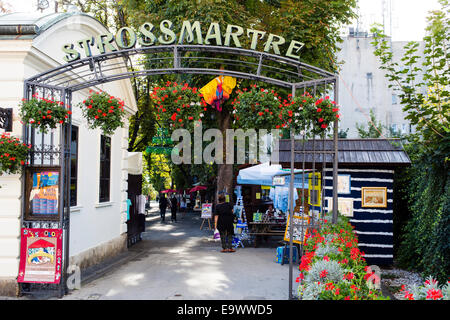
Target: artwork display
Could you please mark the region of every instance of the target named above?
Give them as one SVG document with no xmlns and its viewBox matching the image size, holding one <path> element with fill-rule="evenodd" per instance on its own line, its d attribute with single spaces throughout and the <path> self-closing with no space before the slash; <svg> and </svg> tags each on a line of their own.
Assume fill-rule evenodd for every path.
<svg viewBox="0 0 450 320">
<path fill-rule="evenodd" d="M 203 205 L 202 203 L 201 218 L 206 219 L 210 219 L 212 216 L 212 204 L 210 203 L 204 203 Z"/>
<path fill-rule="evenodd" d="M 342 216 L 353 217 L 353 208 L 354 202 L 352 198 L 340 198 L 342 197 L 338 198 L 338 211 Z M 328 203 L 327 207 L 329 211 L 332 211 L 333 207 L 333 201 L 331 197 L 327 198 Z"/>
<path fill-rule="evenodd" d="M 59 220 L 59 202 L 60 190 L 59 186 L 60 182 L 60 167 L 41 167 L 39 168 L 27 168 L 25 176 L 26 176 L 26 192 L 25 196 L 26 206 L 26 215 L 28 219 L 35 220 L 43 219 L 56 221 Z"/>
<path fill-rule="evenodd" d="M 361 190 L 362 207 L 387 207 L 387 188 L 385 187 L 362 187 Z"/>
<path fill-rule="evenodd" d="M 261 222 L 262 220 L 262 213 L 258 212 L 254 213 L 253 214 L 253 222 Z"/>
<path fill-rule="evenodd" d="M 243 206 L 239 206 L 238 205 L 234 206 L 234 211 L 233 209 L 234 215 L 235 215 L 237 219 L 242 219 Z"/>
<path fill-rule="evenodd" d="M 293 243 L 302 244 L 306 239 L 307 229 L 307 225 L 308 225 L 310 221 L 309 217 L 295 216 L 293 216 L 293 224 L 294 222 L 293 231 Z M 290 216 L 288 216 L 285 233 L 284 236 L 284 240 L 289 242 L 290 240 L 290 235 L 289 231 L 290 227 Z M 303 229 L 303 238 L 302 235 L 302 227 L 300 224 L 304 223 Z"/>
<path fill-rule="evenodd" d="M 308 174 L 309 185 L 308 188 L 308 204 L 312 205 L 313 206 L 320 206 L 321 198 L 321 173 L 319 172 L 314 172 L 316 173 L 312 173 Z"/>
<path fill-rule="evenodd" d="M 337 192 L 340 194 L 351 194 L 351 176 L 349 175 L 338 175 L 338 177 Z"/>
<path fill-rule="evenodd" d="M 21 245 L 20 256 L 19 273 L 17 281 L 25 283 L 59 283 L 61 278 L 62 252 L 62 229 L 43 229 L 23 228 L 21 231 Z"/>
</svg>

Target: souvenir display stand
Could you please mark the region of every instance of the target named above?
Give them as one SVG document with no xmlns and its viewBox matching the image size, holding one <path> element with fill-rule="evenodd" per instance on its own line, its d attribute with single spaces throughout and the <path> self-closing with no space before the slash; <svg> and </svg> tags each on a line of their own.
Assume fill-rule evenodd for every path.
<svg viewBox="0 0 450 320">
<path fill-rule="evenodd" d="M 237 217 L 238 219 L 237 223 L 235 226 L 235 237 L 234 235 L 232 244 L 234 248 L 239 248 L 237 247 L 242 246 L 243 249 L 244 247 L 243 240 L 251 241 L 249 234 L 248 226 L 245 211 L 243 204 L 242 196 L 238 196 L 235 207 L 235 215 L 237 211 L 238 213 Z"/>
</svg>

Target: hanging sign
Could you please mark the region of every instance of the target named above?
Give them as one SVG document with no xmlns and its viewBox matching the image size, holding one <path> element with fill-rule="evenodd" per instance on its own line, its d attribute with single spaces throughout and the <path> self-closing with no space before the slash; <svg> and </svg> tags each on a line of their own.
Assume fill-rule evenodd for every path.
<svg viewBox="0 0 450 320">
<path fill-rule="evenodd" d="M 159 25 L 159 30 L 155 30 L 155 26 L 149 22 L 145 22 L 139 27 L 137 31 L 129 27 L 123 27 L 118 30 L 116 34 L 111 33 L 101 34 L 97 36 L 93 36 L 71 43 L 64 44 L 62 49 L 65 54 L 63 59 L 67 62 L 71 62 L 81 58 L 82 54 L 86 57 L 92 57 L 92 48 L 96 47 L 99 53 L 103 55 L 107 51 L 114 52 L 121 50 L 131 49 L 137 47 L 146 47 L 158 44 L 162 45 L 183 44 L 185 41 L 190 44 L 195 41 L 199 45 L 233 46 L 242 49 L 241 40 L 245 37 L 250 39 L 250 50 L 256 50 L 259 41 L 264 42 L 264 52 L 272 52 L 277 55 L 282 55 L 282 49 L 284 55 L 290 58 L 299 59 L 298 53 L 305 43 L 294 40 L 291 41 L 288 46 L 284 37 L 262 31 L 230 24 L 223 30 L 217 22 L 211 22 L 206 33 L 203 32 L 199 21 L 191 22 L 187 20 L 183 21 L 180 27 L 176 28 L 171 20 L 162 20 Z M 178 29 L 178 33 L 174 32 Z"/>
<path fill-rule="evenodd" d="M 272 179 L 272 185 L 275 186 L 284 186 L 285 184 L 285 177 L 283 176 L 274 176 Z"/>
<path fill-rule="evenodd" d="M 23 228 L 21 231 L 21 243 L 18 282 L 29 283 L 59 283 L 61 278 L 62 252 L 62 229 L 45 229 Z"/>
</svg>

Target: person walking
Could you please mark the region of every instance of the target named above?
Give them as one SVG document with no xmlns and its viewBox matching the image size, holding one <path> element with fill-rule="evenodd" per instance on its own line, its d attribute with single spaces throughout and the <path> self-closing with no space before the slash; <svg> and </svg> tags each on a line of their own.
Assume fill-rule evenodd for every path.
<svg viewBox="0 0 450 320">
<path fill-rule="evenodd" d="M 215 227 L 219 231 L 221 240 L 222 248 L 221 252 L 236 252 L 232 247 L 232 239 L 234 235 L 234 228 L 233 224 L 234 220 L 233 209 L 232 205 L 228 202 L 225 202 L 225 196 L 222 194 L 218 196 L 218 203 L 215 208 L 215 213 L 214 217 Z"/>
<path fill-rule="evenodd" d="M 173 194 L 170 200 L 171 202 L 171 221 L 173 222 L 177 222 L 176 215 L 178 206 L 178 202 L 176 196 L 174 195 Z"/>
<path fill-rule="evenodd" d="M 164 222 L 165 220 L 165 215 L 168 202 L 167 201 L 167 197 L 166 199 L 165 194 L 161 194 L 161 196 L 159 198 L 159 206 L 160 210 L 161 222 Z"/>
</svg>

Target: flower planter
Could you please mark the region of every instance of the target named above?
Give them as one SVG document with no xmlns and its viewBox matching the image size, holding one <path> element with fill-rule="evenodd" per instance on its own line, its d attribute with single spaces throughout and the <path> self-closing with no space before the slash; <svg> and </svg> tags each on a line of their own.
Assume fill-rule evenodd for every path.
<svg viewBox="0 0 450 320">
<path fill-rule="evenodd" d="M 5 133 L 0 136 L 0 175 L 5 174 L 14 174 L 20 172 L 23 165 L 25 165 L 28 153 L 28 151 L 31 147 L 31 145 L 27 145 L 23 143 L 17 138 L 10 137 L 10 135 Z"/>
<path fill-rule="evenodd" d="M 27 124 L 34 128 L 38 129 L 42 132 L 47 133 L 49 129 L 54 129 L 59 125 L 67 122 L 71 113 L 64 105 L 64 103 L 41 97 L 39 98 L 36 93 L 30 100 L 22 99 L 20 106 L 20 111 L 19 113 L 22 120 L 23 124 Z"/>
<path fill-rule="evenodd" d="M 187 83 L 183 84 L 179 84 L 176 82 L 167 82 L 165 86 L 155 87 L 151 92 L 150 96 L 154 103 L 156 108 L 156 119 L 168 123 L 171 130 L 179 128 L 192 128 L 195 121 L 201 121 L 204 115 L 203 112 L 207 111 L 207 105 L 202 96 L 194 86 L 194 88 L 190 87 Z"/>
<path fill-rule="evenodd" d="M 113 134 L 118 127 L 123 127 L 124 123 L 123 121 L 124 113 L 124 102 L 117 98 L 108 94 L 108 93 L 102 91 L 98 92 L 94 92 L 90 90 L 91 95 L 79 105 L 90 129 L 100 128 L 104 134 L 109 135 Z"/>
</svg>

